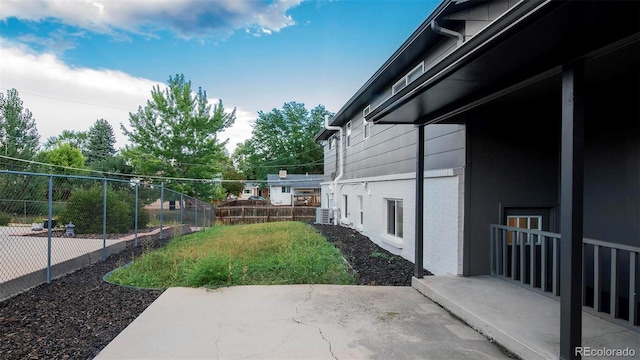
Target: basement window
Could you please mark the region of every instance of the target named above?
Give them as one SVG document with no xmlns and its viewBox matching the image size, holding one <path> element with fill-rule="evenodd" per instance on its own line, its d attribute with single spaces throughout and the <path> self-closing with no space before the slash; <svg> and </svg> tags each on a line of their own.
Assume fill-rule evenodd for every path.
<svg viewBox="0 0 640 360">
<path fill-rule="evenodd" d="M 387 234 L 394 236 L 398 238 L 403 238 L 403 201 L 399 199 L 387 199 Z"/>
</svg>

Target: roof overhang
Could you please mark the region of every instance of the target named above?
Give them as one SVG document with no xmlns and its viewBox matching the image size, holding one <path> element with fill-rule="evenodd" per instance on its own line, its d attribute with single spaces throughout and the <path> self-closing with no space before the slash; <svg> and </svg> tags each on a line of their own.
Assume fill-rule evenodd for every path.
<svg viewBox="0 0 640 360">
<path fill-rule="evenodd" d="M 539 79 L 559 73 L 561 66 L 575 60 L 589 58 L 619 42 L 638 41 L 640 1 L 578 1 L 564 2 L 531 0 L 519 3 L 477 35 L 466 42 L 404 89 L 371 111 L 365 120 L 381 124 L 426 124 L 444 120 L 464 110 L 526 85 Z"/>
</svg>

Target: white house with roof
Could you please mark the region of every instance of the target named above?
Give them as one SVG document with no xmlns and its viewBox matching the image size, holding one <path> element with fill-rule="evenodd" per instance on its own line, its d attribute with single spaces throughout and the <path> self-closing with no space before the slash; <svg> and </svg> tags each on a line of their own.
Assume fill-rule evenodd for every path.
<svg viewBox="0 0 640 360">
<path fill-rule="evenodd" d="M 300 206 L 320 206 L 320 194 L 321 188 L 320 183 L 323 179 L 323 174 L 288 174 L 286 170 L 282 170 L 277 174 L 267 174 L 267 183 L 269 187 L 270 200 L 273 205 Z"/>
</svg>

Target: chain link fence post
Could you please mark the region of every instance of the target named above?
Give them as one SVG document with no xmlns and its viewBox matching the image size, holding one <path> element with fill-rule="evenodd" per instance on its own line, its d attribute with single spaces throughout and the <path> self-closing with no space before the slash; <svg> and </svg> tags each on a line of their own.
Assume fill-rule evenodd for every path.
<svg viewBox="0 0 640 360">
<path fill-rule="evenodd" d="M 139 199 L 139 183 L 135 183 L 135 197 L 134 195 L 135 201 L 135 210 L 134 229 L 135 233 L 134 240 L 134 247 L 138 247 L 138 227 L 139 207 L 139 203 L 138 205 Z"/>
<path fill-rule="evenodd" d="M 107 222 L 107 182 L 106 177 L 103 181 L 103 241 L 102 254 L 103 260 L 106 259 L 106 244 Z"/>
<path fill-rule="evenodd" d="M 53 220 L 52 222 L 53 202 L 53 176 L 49 176 L 48 181 L 48 226 L 47 239 L 48 237 L 47 244 L 47 283 L 51 283 L 51 258 L 52 250 L 51 252 L 52 240 L 51 242 L 52 236 L 52 226 Z"/>
<path fill-rule="evenodd" d="M 183 194 L 180 194 L 180 219 L 179 223 L 180 231 L 180 235 L 182 235 L 182 228 L 184 221 L 184 206 L 185 206 Z"/>
<path fill-rule="evenodd" d="M 164 183 L 161 183 L 161 187 L 160 190 L 161 194 L 160 198 L 160 216 L 159 214 L 160 228 L 159 239 L 162 240 L 163 238 L 163 215 L 164 195 Z"/>
</svg>

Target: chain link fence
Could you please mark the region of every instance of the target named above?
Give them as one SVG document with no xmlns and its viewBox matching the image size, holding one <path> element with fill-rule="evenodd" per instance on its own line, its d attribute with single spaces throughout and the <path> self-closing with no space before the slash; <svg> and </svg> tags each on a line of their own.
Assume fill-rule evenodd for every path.
<svg viewBox="0 0 640 360">
<path fill-rule="evenodd" d="M 207 202 L 165 188 L 162 184 L 154 185 L 131 181 L 103 178 L 32 173 L 0 170 L 0 300 L 4 299 L 95 262 L 106 259 L 110 255 L 123 250 L 128 246 L 138 246 L 142 239 L 161 239 L 177 232 L 186 233 L 212 226 L 214 221 L 213 206 Z"/>
</svg>

